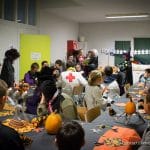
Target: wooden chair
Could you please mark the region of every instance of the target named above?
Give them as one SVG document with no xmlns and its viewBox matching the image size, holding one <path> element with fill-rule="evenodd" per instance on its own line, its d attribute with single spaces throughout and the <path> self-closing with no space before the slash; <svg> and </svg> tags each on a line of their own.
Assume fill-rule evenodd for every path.
<svg viewBox="0 0 150 150">
<path fill-rule="evenodd" d="M 101 114 L 100 110 L 100 106 L 97 106 L 88 110 L 87 109 L 86 107 L 77 106 L 77 110 L 80 120 L 87 122 L 91 122 L 95 119 Z"/>
<path fill-rule="evenodd" d="M 83 90 L 84 92 L 84 87 L 81 85 L 76 85 L 78 86 L 74 86 L 73 90 L 72 95 L 74 102 L 78 105 L 82 105 L 84 96 Z"/>
<path fill-rule="evenodd" d="M 77 111 L 79 118 L 81 121 L 85 121 L 85 115 L 87 111 L 87 108 L 84 106 L 77 106 Z"/>
<path fill-rule="evenodd" d="M 125 92 L 129 92 L 128 91 L 131 86 L 129 83 L 127 84 L 125 84 Z"/>
<path fill-rule="evenodd" d="M 100 106 L 96 106 L 96 107 L 89 109 L 85 114 L 85 121 L 87 122 L 91 122 L 95 119 L 101 114 L 100 110 Z"/>
</svg>

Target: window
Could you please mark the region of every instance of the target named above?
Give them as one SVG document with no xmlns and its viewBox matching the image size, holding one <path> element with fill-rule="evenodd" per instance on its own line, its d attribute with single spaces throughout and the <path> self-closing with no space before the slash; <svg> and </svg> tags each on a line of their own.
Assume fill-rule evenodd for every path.
<svg viewBox="0 0 150 150">
<path fill-rule="evenodd" d="M 134 60 L 139 62 L 143 64 L 150 64 L 150 58 L 149 60 L 150 56 L 150 38 L 134 38 L 134 48 L 135 52 L 134 50 L 135 55 L 134 56 Z"/>
<path fill-rule="evenodd" d="M 18 0 L 17 5 L 17 19 L 19 23 L 26 23 L 26 11 L 27 5 L 26 4 L 26 0 Z"/>
<path fill-rule="evenodd" d="M 0 18 L 5 19 L 3 20 L 16 21 L 19 23 L 23 23 L 31 25 L 36 25 L 37 9 L 37 1 L 39 0 L 0 0 Z"/>
<path fill-rule="evenodd" d="M 2 18 L 2 9 L 3 11 L 2 7 L 3 9 L 2 5 L 3 6 L 2 0 L 0 0 L 0 18 Z"/>
<path fill-rule="evenodd" d="M 129 51 L 131 46 L 130 43 L 130 41 L 115 41 L 115 49 L 118 50 L 125 50 Z"/>
<path fill-rule="evenodd" d="M 134 50 L 142 50 L 149 49 L 150 51 L 150 38 L 134 38 Z"/>
<path fill-rule="evenodd" d="M 31 25 L 36 25 L 36 0 L 29 0 L 28 3 L 28 24 Z"/>
<path fill-rule="evenodd" d="M 4 18 L 5 20 L 14 21 L 15 19 L 15 0 L 4 0 Z"/>
<path fill-rule="evenodd" d="M 130 51 L 131 47 L 131 41 L 115 41 L 115 50 L 123 50 Z M 115 54 L 115 65 L 120 64 L 122 61 L 123 63 L 123 58 L 121 53 L 117 54 Z"/>
</svg>

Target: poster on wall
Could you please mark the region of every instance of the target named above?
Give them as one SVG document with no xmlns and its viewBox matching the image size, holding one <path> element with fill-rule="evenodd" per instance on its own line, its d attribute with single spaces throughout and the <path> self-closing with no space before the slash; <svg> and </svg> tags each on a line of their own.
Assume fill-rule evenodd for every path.
<svg viewBox="0 0 150 150">
<path fill-rule="evenodd" d="M 41 58 L 41 53 L 39 52 L 31 52 L 31 56 L 30 54 L 31 58 L 31 60 L 40 60 Z"/>
<path fill-rule="evenodd" d="M 19 75 L 19 79 L 23 79 L 24 78 L 24 74 L 30 70 L 30 67 L 32 63 L 37 62 L 41 67 L 41 62 L 44 60 L 48 60 L 46 61 L 50 62 L 50 49 L 51 43 L 49 35 L 45 35 L 29 34 L 21 34 L 20 37 L 20 65 L 19 69 L 20 71 Z"/>
</svg>

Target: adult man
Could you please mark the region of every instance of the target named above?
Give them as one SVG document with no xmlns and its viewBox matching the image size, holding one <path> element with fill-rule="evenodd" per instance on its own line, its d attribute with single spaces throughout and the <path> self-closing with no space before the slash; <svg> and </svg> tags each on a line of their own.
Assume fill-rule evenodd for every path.
<svg viewBox="0 0 150 150">
<path fill-rule="evenodd" d="M 145 73 L 140 76 L 139 78 L 139 82 L 145 86 L 146 86 L 150 85 L 150 68 L 146 68 L 148 69 L 145 69 Z"/>
</svg>

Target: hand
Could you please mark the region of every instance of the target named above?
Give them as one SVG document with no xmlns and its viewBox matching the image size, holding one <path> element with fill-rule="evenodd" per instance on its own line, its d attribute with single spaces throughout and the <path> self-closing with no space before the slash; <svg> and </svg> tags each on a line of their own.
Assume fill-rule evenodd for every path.
<svg viewBox="0 0 150 150">
<path fill-rule="evenodd" d="M 106 93 L 110 92 L 109 91 L 108 87 L 105 87 L 102 92 L 103 94 L 105 92 Z"/>
<path fill-rule="evenodd" d="M 138 83 L 138 87 L 144 87 L 144 83 L 143 82 L 139 82 L 141 83 Z"/>
</svg>

